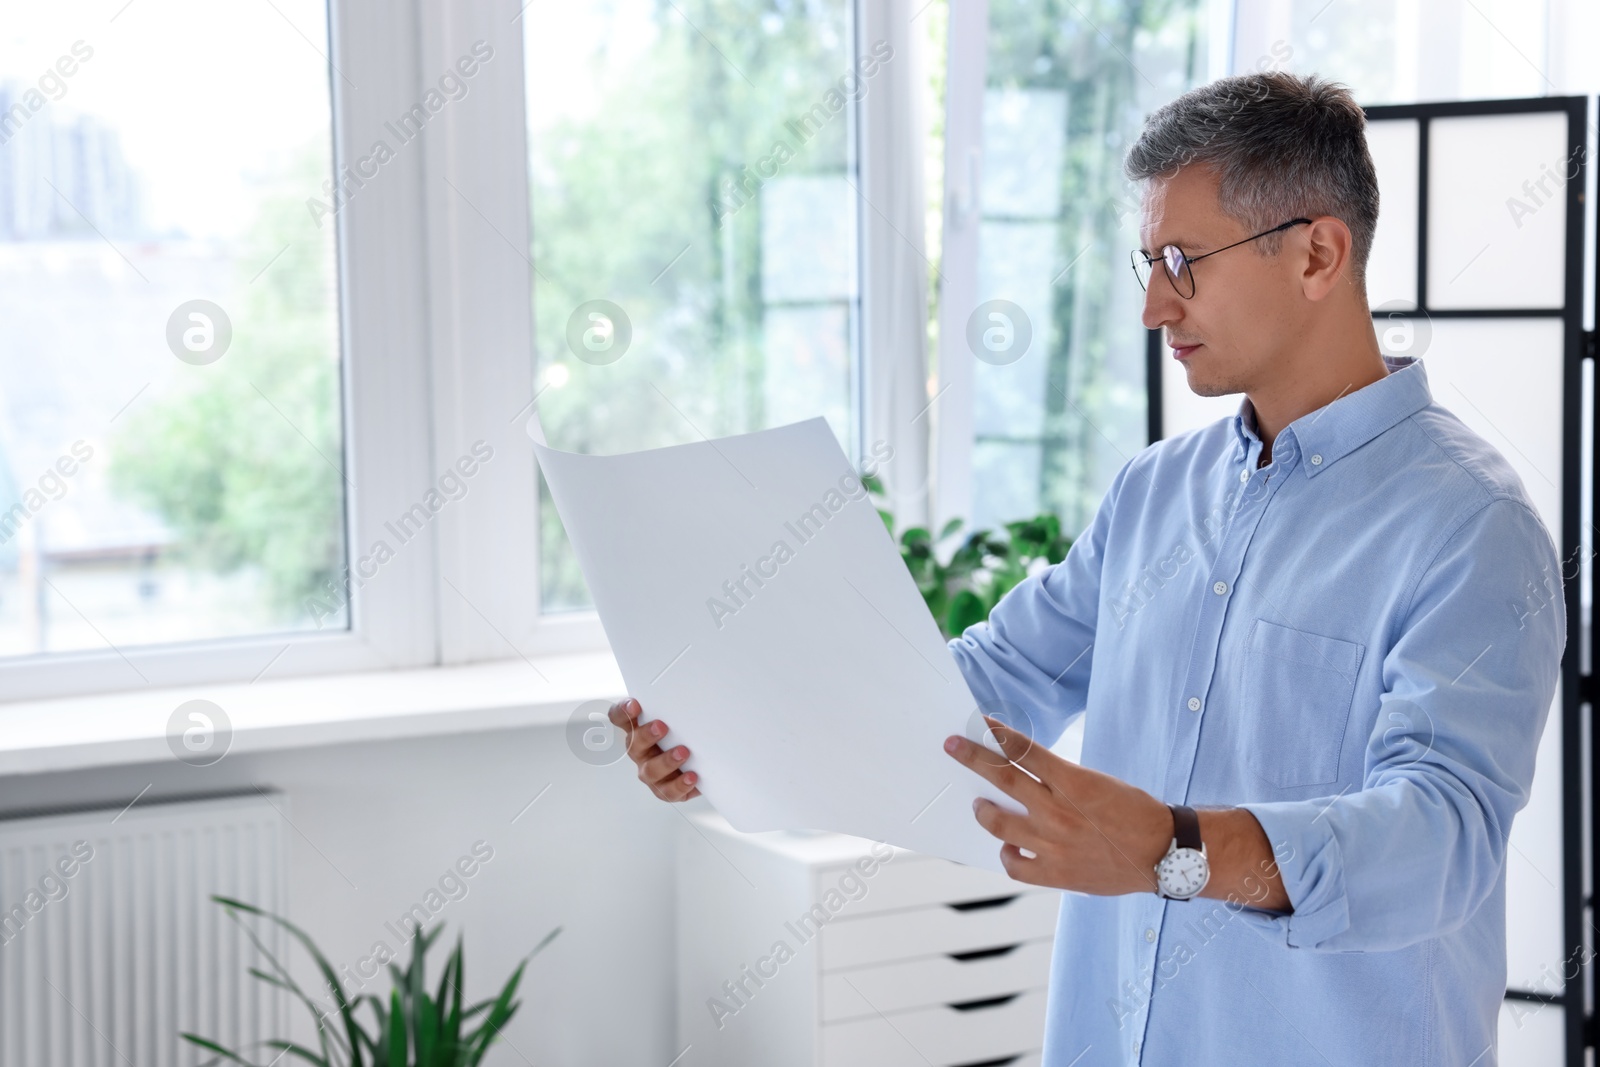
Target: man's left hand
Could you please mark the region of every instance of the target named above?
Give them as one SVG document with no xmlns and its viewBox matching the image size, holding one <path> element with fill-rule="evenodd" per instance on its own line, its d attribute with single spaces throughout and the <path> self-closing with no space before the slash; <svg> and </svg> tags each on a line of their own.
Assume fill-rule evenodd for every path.
<svg viewBox="0 0 1600 1067">
<path fill-rule="evenodd" d="M 1012 812 L 982 797 L 973 803 L 978 823 L 1004 843 L 999 854 L 1007 874 L 1017 881 L 1099 895 L 1158 891 L 1154 868 L 1167 851 L 1174 832 L 1172 815 L 1166 804 L 1145 791 L 1106 774 L 1069 762 L 989 716 L 984 717 L 1007 757 L 1003 759 L 987 747 L 955 734 L 944 742 L 947 753 L 994 784 L 1024 807 L 1025 813 Z"/>
</svg>

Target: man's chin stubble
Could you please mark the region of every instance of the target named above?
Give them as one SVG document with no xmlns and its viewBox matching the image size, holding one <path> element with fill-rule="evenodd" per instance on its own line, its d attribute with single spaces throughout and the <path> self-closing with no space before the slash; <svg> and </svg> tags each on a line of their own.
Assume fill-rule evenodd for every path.
<svg viewBox="0 0 1600 1067">
<path fill-rule="evenodd" d="M 1231 382 L 1220 382 L 1209 379 L 1197 379 L 1191 372 L 1189 384 L 1192 392 L 1199 396 L 1208 397 L 1216 397 L 1242 393 L 1247 390 L 1243 385 Z"/>
</svg>

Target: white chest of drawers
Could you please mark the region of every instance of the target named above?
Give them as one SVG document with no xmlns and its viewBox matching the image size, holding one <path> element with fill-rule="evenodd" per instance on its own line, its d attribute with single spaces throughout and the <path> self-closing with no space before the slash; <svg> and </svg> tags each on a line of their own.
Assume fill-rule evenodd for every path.
<svg viewBox="0 0 1600 1067">
<path fill-rule="evenodd" d="M 838 834 L 738 834 L 713 812 L 685 816 L 677 853 L 679 1067 L 1037 1067 L 1044 1026 L 1045 992 L 1060 892 L 1019 884 L 999 874 Z"/>
</svg>

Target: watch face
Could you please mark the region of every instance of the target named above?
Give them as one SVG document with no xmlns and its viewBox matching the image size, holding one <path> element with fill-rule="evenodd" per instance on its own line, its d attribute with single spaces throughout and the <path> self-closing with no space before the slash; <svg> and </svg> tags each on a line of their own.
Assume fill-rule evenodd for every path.
<svg viewBox="0 0 1600 1067">
<path fill-rule="evenodd" d="M 1170 851 L 1157 866 L 1158 877 L 1163 893 L 1168 896 L 1178 898 L 1191 898 L 1203 889 L 1209 877 L 1209 865 L 1206 857 L 1201 851 L 1185 848 L 1177 848 Z"/>
</svg>

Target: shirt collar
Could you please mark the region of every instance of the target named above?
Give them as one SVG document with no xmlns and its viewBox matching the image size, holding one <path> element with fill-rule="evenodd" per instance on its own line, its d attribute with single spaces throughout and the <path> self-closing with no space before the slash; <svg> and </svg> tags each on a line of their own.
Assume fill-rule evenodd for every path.
<svg viewBox="0 0 1600 1067">
<path fill-rule="evenodd" d="M 1395 357 L 1386 355 L 1382 357 L 1390 373 L 1384 378 L 1369 384 L 1295 420 L 1279 434 L 1277 441 L 1283 441 L 1285 433 L 1298 443 L 1304 457 L 1320 456 L 1320 461 L 1299 464 L 1311 477 L 1433 402 L 1424 365 L 1416 356 Z M 1232 420 L 1237 441 L 1236 456 L 1242 462 L 1248 457 L 1251 442 L 1259 442 L 1253 404 L 1246 395 Z"/>
</svg>

